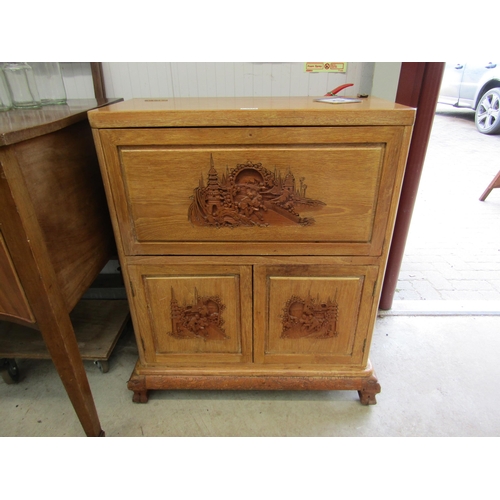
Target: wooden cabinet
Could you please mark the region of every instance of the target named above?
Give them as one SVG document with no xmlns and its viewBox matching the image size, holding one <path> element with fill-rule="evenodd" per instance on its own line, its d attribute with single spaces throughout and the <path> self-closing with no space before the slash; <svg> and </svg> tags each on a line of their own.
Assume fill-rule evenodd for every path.
<svg viewBox="0 0 500 500">
<path fill-rule="evenodd" d="M 312 98 L 259 98 L 205 99 L 134 100 L 89 112 L 127 288 L 140 356 L 128 387 L 134 391 L 134 401 L 146 402 L 149 389 L 199 388 L 228 389 L 358 389 L 363 404 L 373 404 L 380 389 L 369 360 L 369 351 L 414 117 L 413 109 L 371 98 L 356 104 L 331 105 L 317 102 Z"/>
<path fill-rule="evenodd" d="M 0 113 L 0 321 L 0 358 L 31 357 L 38 358 L 50 357 L 55 365 L 86 434 L 90 436 L 103 435 L 85 371 L 75 330 L 91 317 L 92 328 L 84 327 L 86 338 L 96 338 L 96 328 L 105 316 L 106 321 L 119 318 L 111 338 L 112 345 L 128 316 L 127 301 L 117 301 L 104 309 L 78 305 L 79 300 L 115 251 L 111 225 L 91 132 L 87 118 L 87 110 L 110 102 L 90 100 L 69 100 L 67 105 L 48 106 L 38 110 L 16 110 Z M 93 305 L 103 305 L 98 300 Z"/>
</svg>

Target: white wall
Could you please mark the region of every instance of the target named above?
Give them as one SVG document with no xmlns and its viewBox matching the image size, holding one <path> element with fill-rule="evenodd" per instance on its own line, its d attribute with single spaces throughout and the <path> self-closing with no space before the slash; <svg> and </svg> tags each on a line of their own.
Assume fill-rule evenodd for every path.
<svg viewBox="0 0 500 500">
<path fill-rule="evenodd" d="M 217 97 L 250 96 L 285 96 L 300 95 L 321 96 L 338 86 L 347 83 L 354 83 L 354 87 L 347 88 L 341 95 L 355 95 L 359 93 L 370 93 L 375 63 L 348 62 L 346 73 L 305 73 L 303 62 L 217 62 L 185 63 L 155 62 L 149 63 L 103 62 L 103 72 L 107 97 L 121 97 L 125 99 L 152 97 Z"/>
<path fill-rule="evenodd" d="M 299 95 L 321 96 L 336 87 L 345 83 L 354 83 L 354 86 L 343 91 L 341 95 L 367 94 L 394 101 L 401 67 L 401 62 L 348 62 L 346 73 L 305 73 L 303 62 L 294 63 L 288 62 L 260 63 L 261 62 L 183 63 L 157 62 L 152 63 L 114 62 L 103 62 L 103 73 L 107 97 L 120 97 L 127 99 L 138 97 L 168 97 L 285 96 Z M 94 98 L 94 91 L 90 63 L 86 62 L 61 64 L 66 91 L 69 99 L 85 98 Z"/>
<path fill-rule="evenodd" d="M 90 62 L 66 62 L 60 64 L 65 88 L 68 99 L 86 99 L 95 97 Z"/>
<path fill-rule="evenodd" d="M 375 64 L 372 90 L 370 95 L 395 102 L 397 89 L 401 67 L 401 62 L 379 62 Z"/>
</svg>

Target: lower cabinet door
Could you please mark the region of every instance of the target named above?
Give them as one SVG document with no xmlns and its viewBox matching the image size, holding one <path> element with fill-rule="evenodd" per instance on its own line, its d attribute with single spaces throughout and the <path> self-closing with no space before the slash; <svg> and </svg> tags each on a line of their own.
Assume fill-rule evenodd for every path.
<svg viewBox="0 0 500 500">
<path fill-rule="evenodd" d="M 175 265 L 171 260 L 159 258 L 155 264 L 128 264 L 129 277 L 131 281 L 132 309 L 134 316 L 138 344 L 142 362 L 146 364 L 202 364 L 250 362 L 252 358 L 252 266 L 202 264 L 197 264 Z"/>
<path fill-rule="evenodd" d="M 325 364 L 334 365 L 362 365 L 365 361 L 364 351 L 368 352 L 375 304 L 374 293 L 378 270 L 378 266 L 332 265 L 257 265 L 254 269 L 254 359 L 256 363 L 276 364 L 311 365 Z"/>
</svg>

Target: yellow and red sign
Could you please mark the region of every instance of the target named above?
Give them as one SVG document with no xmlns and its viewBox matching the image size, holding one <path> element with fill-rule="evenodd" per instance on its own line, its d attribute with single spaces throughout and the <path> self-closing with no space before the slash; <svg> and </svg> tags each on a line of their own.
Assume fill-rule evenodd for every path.
<svg viewBox="0 0 500 500">
<path fill-rule="evenodd" d="M 305 72 L 328 72 L 341 73 L 345 73 L 347 69 L 347 62 L 305 62 Z"/>
</svg>

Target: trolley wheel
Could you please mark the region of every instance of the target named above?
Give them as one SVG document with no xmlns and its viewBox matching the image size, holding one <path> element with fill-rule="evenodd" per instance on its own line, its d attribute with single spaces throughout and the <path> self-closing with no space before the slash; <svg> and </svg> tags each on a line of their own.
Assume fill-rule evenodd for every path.
<svg viewBox="0 0 500 500">
<path fill-rule="evenodd" d="M 19 370 L 16 361 L 13 359 L 0 359 L 0 370 L 2 378 L 6 384 L 11 384 L 18 383 L 20 378 Z"/>
<path fill-rule="evenodd" d="M 109 370 L 109 361 L 107 360 L 96 360 L 98 361 L 94 361 L 94 363 L 99 369 L 102 373 L 107 373 Z"/>
</svg>

